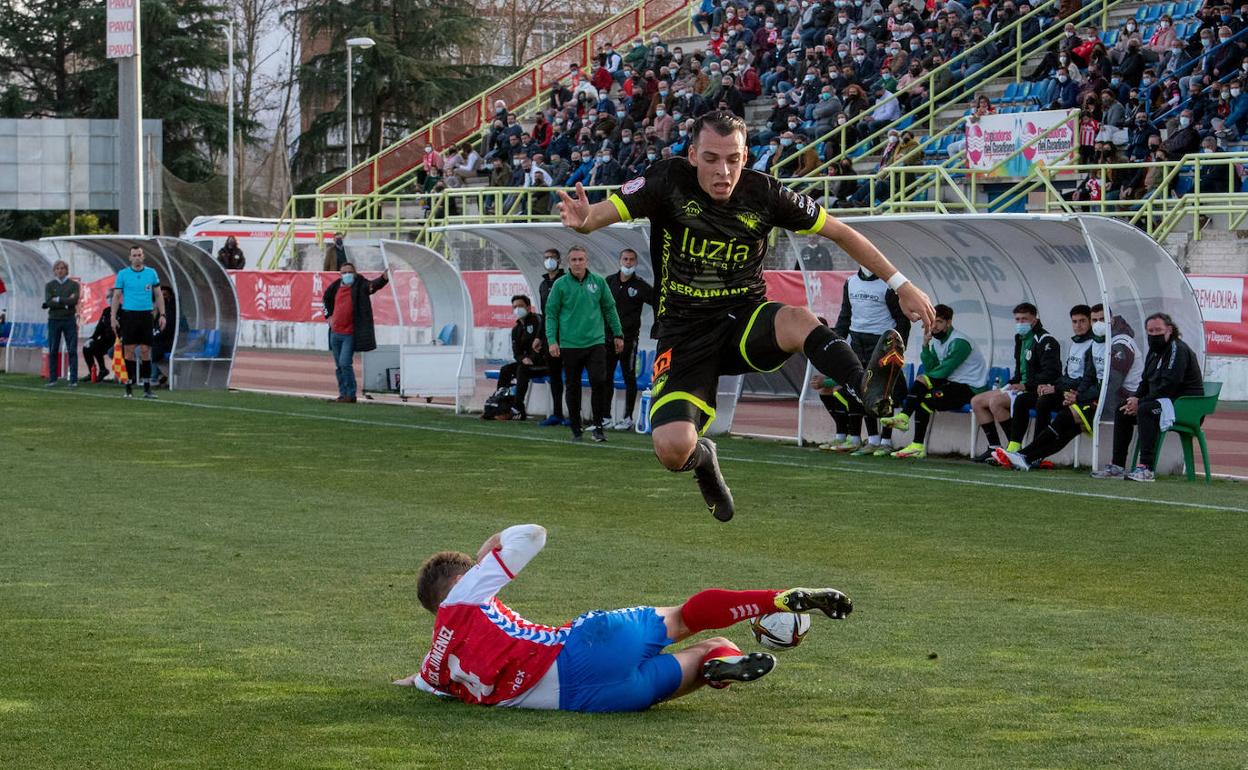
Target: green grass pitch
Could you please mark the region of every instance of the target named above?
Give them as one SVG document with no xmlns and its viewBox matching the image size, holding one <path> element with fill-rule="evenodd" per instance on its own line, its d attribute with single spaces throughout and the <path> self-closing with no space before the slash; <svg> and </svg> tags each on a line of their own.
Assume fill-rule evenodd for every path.
<svg viewBox="0 0 1248 770">
<path fill-rule="evenodd" d="M 725 526 L 707 516 L 691 479 L 660 470 L 643 437 L 613 433 L 607 446 L 570 444 L 562 430 L 475 420 L 422 409 L 340 405 L 253 394 L 163 393 L 160 402 L 127 401 L 101 386 L 45 392 L 35 378 L 0 378 L 0 768 L 475 768 L 1243 768 L 1248 760 L 1248 498 L 1241 484 L 1095 482 L 1076 472 L 1016 474 L 949 461 L 852 460 L 762 441 L 725 439 L 720 454 L 738 503 L 738 518 Z M 548 546 L 501 598 L 532 621 L 560 623 L 590 608 L 677 603 L 699 588 L 834 585 L 854 597 L 857 611 L 844 623 L 816 618 L 807 640 L 761 682 L 693 695 L 642 714 L 596 715 L 496 710 L 450 703 L 388 683 L 416 670 L 429 640 L 432 619 L 414 601 L 414 572 L 427 553 L 450 547 L 470 552 L 502 526 L 527 521 L 548 527 Z M 748 630 L 738 625 L 726 635 L 747 646 Z"/>
</svg>

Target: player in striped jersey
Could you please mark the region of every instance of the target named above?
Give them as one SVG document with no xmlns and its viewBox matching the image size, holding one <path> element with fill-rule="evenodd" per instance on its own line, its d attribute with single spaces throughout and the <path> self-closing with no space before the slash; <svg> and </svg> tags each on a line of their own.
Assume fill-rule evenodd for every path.
<svg viewBox="0 0 1248 770">
<path fill-rule="evenodd" d="M 527 621 L 497 599 L 497 595 L 545 545 L 546 531 L 536 524 L 512 526 L 486 540 L 475 558 L 455 551 L 435 554 L 420 569 L 417 593 L 422 605 L 435 614 L 431 646 L 418 673 L 394 683 L 476 704 L 593 712 L 644 710 L 661 701 L 686 695 L 706 685 L 721 689 L 736 681 L 752 681 L 770 672 L 776 661 L 770 653 L 744 653 L 723 636 L 703 640 L 671 654 L 662 650 L 703 630 L 718 629 L 776 611 L 803 612 L 818 610 L 837 620 L 852 612 L 851 599 L 835 589 L 808 589 L 731 591 L 714 588 L 697 593 L 681 605 L 588 612 L 561 626 L 547 626 Z"/>
</svg>

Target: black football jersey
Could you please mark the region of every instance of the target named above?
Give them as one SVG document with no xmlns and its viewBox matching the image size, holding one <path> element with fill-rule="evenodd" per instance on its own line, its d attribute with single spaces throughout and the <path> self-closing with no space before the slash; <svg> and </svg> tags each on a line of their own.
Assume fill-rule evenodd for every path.
<svg viewBox="0 0 1248 770">
<path fill-rule="evenodd" d="M 716 203 L 700 188 L 695 169 L 685 158 L 675 158 L 654 163 L 643 176 L 630 180 L 609 197 L 624 222 L 645 217 L 651 221 L 650 248 L 656 282 L 656 320 L 665 331 L 733 307 L 765 300 L 763 270 L 770 230 L 775 226 L 805 234 L 821 230 L 827 218 L 826 212 L 814 199 L 787 189 L 775 177 L 745 168 L 728 202 Z"/>
</svg>

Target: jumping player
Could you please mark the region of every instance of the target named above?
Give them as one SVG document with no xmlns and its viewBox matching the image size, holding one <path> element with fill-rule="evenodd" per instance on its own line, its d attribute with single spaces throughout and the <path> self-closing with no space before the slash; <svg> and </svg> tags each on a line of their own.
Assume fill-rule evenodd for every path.
<svg viewBox="0 0 1248 770">
<path fill-rule="evenodd" d="M 746 124 L 730 112 L 710 112 L 695 120 L 689 156 L 653 163 L 643 176 L 628 181 L 606 201 L 590 204 L 579 185 L 574 198 L 560 191 L 562 223 L 582 233 L 643 217 L 651 219 L 650 247 L 657 287 L 655 336 L 658 340 L 650 413 L 654 448 L 660 462 L 673 472 L 693 471 L 708 508 L 717 520 L 726 521 L 735 513 L 731 493 L 720 472 L 714 443 L 700 435 L 714 418 L 718 376 L 780 369 L 791 354 L 802 351 L 819 371 L 837 381 L 870 412 L 882 417 L 892 413 L 892 388 L 904 362 L 904 342 L 895 331 L 883 334 L 866 371 L 850 346 L 805 308 L 767 301 L 763 272 L 768 237 L 774 226 L 828 238 L 895 291 L 905 316 L 930 326 L 936 316 L 927 295 L 902 275 L 863 235 L 828 215 L 814 199 L 788 190 L 774 177 L 747 169 Z"/>
<path fill-rule="evenodd" d="M 475 558 L 463 553 L 443 552 L 430 557 L 419 570 L 417 593 L 421 605 L 435 614 L 431 646 L 418 673 L 395 682 L 473 704 L 590 712 L 641 711 L 659 702 L 687 695 L 705 685 L 720 689 L 734 682 L 749 682 L 768 674 L 775 666 L 775 656 L 759 652 L 744 654 L 730 640 L 716 636 L 667 654 L 664 648 L 703 630 L 722 628 L 775 611 L 806 612 L 818 610 L 837 620 L 852 612 L 852 600 L 835 589 L 807 589 L 735 591 L 712 589 L 697 593 L 679 606 L 590 611 L 557 628 L 528 622 L 502 603 L 496 596 L 544 546 L 547 532 L 540 525 L 514 525 L 487 539 Z"/>
</svg>

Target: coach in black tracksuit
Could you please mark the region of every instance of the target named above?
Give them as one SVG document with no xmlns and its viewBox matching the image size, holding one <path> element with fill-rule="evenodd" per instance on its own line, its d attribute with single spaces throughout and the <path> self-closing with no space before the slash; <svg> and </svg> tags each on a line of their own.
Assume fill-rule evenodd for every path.
<svg viewBox="0 0 1248 770">
<path fill-rule="evenodd" d="M 500 368 L 499 387 L 508 387 L 515 383 L 515 408 L 518 412 L 518 419 L 527 419 L 525 400 L 531 378 L 541 376 L 549 376 L 544 331 L 545 324 L 541 315 L 532 311 L 530 299 L 525 295 L 512 296 L 513 312 L 517 320 L 511 331 L 511 339 L 514 361 Z"/>
<path fill-rule="evenodd" d="M 1146 320 L 1148 347 L 1142 380 L 1139 387 L 1115 415 L 1112 464 L 1120 468 L 1124 466 L 1132 437 L 1137 427 L 1139 431 L 1139 465 L 1155 471 L 1156 458 L 1155 453 L 1162 411 L 1160 399 L 1176 399 L 1183 396 L 1199 396 L 1204 394 L 1203 378 L 1197 357 L 1190 347 L 1180 339 L 1180 331 L 1167 314 L 1156 313 Z"/>
<path fill-rule="evenodd" d="M 616 354 L 613 344 L 606 344 L 608 377 L 612 377 L 618 361 L 625 384 L 625 406 L 620 420 L 614 426 L 623 429 L 631 428 L 637 393 L 636 360 L 639 342 L 642 312 L 645 305 L 654 306 L 654 291 L 649 284 L 635 275 L 637 255 L 633 249 L 624 249 L 620 255 L 620 271 L 606 278 L 607 285 L 613 296 L 623 332 L 624 346 L 620 353 Z M 603 412 L 610 421 L 612 403 L 608 402 Z M 607 390 L 613 403 L 614 388 Z M 607 333 L 606 339 L 611 340 L 611 334 Z"/>
<path fill-rule="evenodd" d="M 868 367 L 870 358 L 882 334 L 894 328 L 904 341 L 910 335 L 911 323 L 900 307 L 896 292 L 888 287 L 887 283 L 863 268 L 859 268 L 858 272 L 847 280 L 844 286 L 841 308 L 834 331 L 848 342 L 864 367 Z M 851 418 L 848 428 L 850 437 L 858 437 L 865 416 L 868 436 L 880 436 L 877 417 L 864 414 L 861 404 L 851 403 Z M 898 378 L 893 398 L 896 404 L 905 399 L 905 378 Z M 880 440 L 891 447 L 891 428 L 885 428 Z"/>
</svg>

